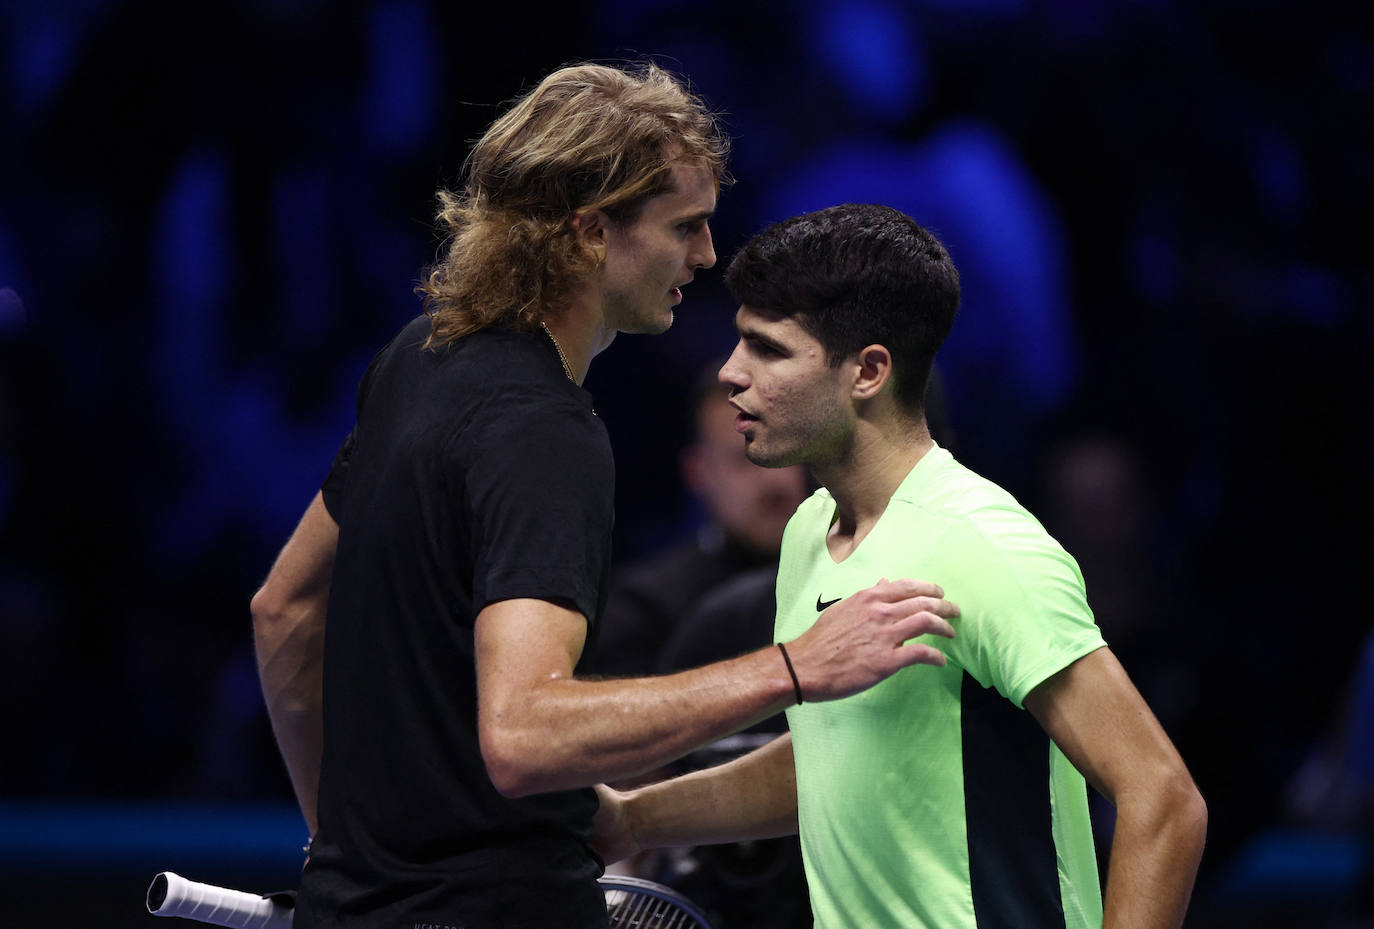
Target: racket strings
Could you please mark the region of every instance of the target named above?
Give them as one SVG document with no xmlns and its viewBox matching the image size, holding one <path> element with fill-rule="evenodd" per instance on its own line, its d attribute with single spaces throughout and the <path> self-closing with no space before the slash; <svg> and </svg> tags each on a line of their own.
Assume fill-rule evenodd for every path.
<svg viewBox="0 0 1374 929">
<path fill-rule="evenodd" d="M 612 929 L 699 929 L 702 925 L 689 913 L 673 903 L 647 894 L 618 890 L 607 894 L 609 924 Z"/>
</svg>

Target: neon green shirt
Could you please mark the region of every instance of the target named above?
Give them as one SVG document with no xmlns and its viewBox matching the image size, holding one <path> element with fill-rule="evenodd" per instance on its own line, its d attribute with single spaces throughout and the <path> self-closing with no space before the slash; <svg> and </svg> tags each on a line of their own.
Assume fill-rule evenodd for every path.
<svg viewBox="0 0 1374 929">
<path fill-rule="evenodd" d="M 835 514 L 834 499 L 823 488 L 802 504 L 785 532 L 779 573 L 776 638 L 786 642 L 810 628 L 822 606 L 886 579 L 908 577 L 937 582 L 961 609 L 956 638 L 926 637 L 949 658 L 946 667 L 915 666 L 845 700 L 801 705 L 787 711 L 796 759 L 801 837 L 816 926 L 820 929 L 911 927 L 930 929 L 1100 927 L 1101 897 L 1084 781 L 1021 703 L 1046 678 L 1104 644 L 1087 603 L 1078 565 L 1029 513 L 1000 487 L 972 473 L 937 445 L 909 472 L 869 535 L 838 565 L 827 551 L 826 536 Z"/>
</svg>

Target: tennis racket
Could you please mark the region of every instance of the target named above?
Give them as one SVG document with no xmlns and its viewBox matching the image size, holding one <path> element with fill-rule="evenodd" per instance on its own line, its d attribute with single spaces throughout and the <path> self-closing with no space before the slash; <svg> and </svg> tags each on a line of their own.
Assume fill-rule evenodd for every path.
<svg viewBox="0 0 1374 929">
<path fill-rule="evenodd" d="M 289 893 L 258 895 L 188 880 L 172 872 L 161 872 L 155 876 L 147 895 L 147 909 L 153 915 L 180 917 L 235 929 L 291 929 L 294 903 L 293 895 Z M 686 898 L 664 885 L 634 877 L 609 876 L 599 879 L 606 896 L 610 929 L 712 929 L 706 917 Z"/>
<path fill-rule="evenodd" d="M 625 876 L 606 876 L 599 880 L 607 899 L 610 929 L 711 929 L 709 922 L 696 906 L 676 891 L 651 881 Z"/>
<path fill-rule="evenodd" d="M 172 872 L 162 872 L 156 875 L 148 890 L 146 903 L 149 913 L 160 916 L 176 916 L 236 929 L 291 929 L 294 899 L 290 893 L 272 894 L 262 896 L 188 880 Z"/>
</svg>

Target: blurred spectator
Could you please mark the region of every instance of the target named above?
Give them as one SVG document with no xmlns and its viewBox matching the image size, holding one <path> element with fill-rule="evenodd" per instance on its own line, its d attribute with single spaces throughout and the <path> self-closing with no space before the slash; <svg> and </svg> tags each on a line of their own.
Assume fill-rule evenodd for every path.
<svg viewBox="0 0 1374 929">
<path fill-rule="evenodd" d="M 1125 439 L 1104 432 L 1072 432 L 1056 440 L 1045 451 L 1040 508 L 1047 528 L 1076 558 L 1085 580 L 1088 602 L 1105 639 L 1170 736 L 1178 743 L 1180 730 L 1199 698 L 1192 653 L 1178 645 L 1188 637 L 1188 596 L 1171 561 L 1179 547 L 1165 538 L 1164 522 L 1140 455 Z M 1099 864 L 1105 880 L 1116 808 L 1096 791 L 1088 792 Z"/>
<path fill-rule="evenodd" d="M 680 477 L 704 515 L 700 527 L 661 553 L 622 568 L 615 579 L 595 645 L 579 669 L 584 673 L 628 675 L 679 670 L 745 653 L 771 642 L 774 611 L 773 588 L 783 529 L 810 488 L 802 468 L 766 469 L 747 460 L 743 439 L 734 429 L 735 413 L 717 379 L 723 358 L 703 366 L 688 396 L 694 435 L 679 457 Z M 769 842 L 647 853 L 623 869 L 679 887 L 708 912 L 718 929 L 788 929 L 810 925 L 810 911 L 796 837 Z M 780 715 L 685 759 L 671 770 L 652 772 L 639 780 L 648 782 L 678 772 L 725 761 L 761 743 L 786 727 Z M 729 583 L 736 579 L 749 582 L 742 590 Z"/>
<path fill-rule="evenodd" d="M 807 492 L 807 480 L 802 468 L 766 469 L 753 464 L 745 457 L 743 440 L 733 427 L 735 413 L 715 377 L 720 365 L 712 362 L 701 371 L 688 401 L 694 417 L 695 435 L 680 457 L 680 478 L 704 511 L 704 520 L 698 530 L 661 553 L 621 569 L 613 585 L 597 639 L 580 669 L 584 673 L 615 675 L 642 674 L 659 667 L 661 648 L 704 594 L 740 572 L 776 562 L 785 525 Z"/>
<path fill-rule="evenodd" d="M 813 923 L 798 836 L 789 836 L 773 839 L 675 850 L 657 863 L 658 878 L 678 888 L 707 911 L 718 929 L 806 929 Z M 739 573 L 703 596 L 662 649 L 659 669 L 666 672 L 695 667 L 772 643 L 776 605 L 777 562 Z M 786 716 L 779 714 L 681 759 L 667 774 L 674 775 L 727 762 L 762 745 L 786 731 Z"/>
<path fill-rule="evenodd" d="M 1068 436 L 1047 449 L 1042 511 L 1049 531 L 1076 557 L 1086 582 L 1089 602 L 1105 638 L 1167 730 L 1173 730 L 1197 702 L 1197 687 L 1186 655 L 1176 646 L 1187 625 L 1186 597 L 1173 561 L 1178 548 L 1166 538 L 1162 510 L 1150 487 L 1145 464 L 1126 440 L 1106 434 L 1085 433 Z"/>
</svg>

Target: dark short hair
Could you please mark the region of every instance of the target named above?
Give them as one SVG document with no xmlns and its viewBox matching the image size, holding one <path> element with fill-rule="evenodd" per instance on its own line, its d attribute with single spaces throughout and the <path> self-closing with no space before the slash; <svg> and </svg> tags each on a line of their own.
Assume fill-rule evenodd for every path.
<svg viewBox="0 0 1374 929">
<path fill-rule="evenodd" d="M 925 387 L 936 352 L 951 329 L 960 301 L 959 277 L 950 256 L 936 236 L 896 209 L 874 204 L 843 204 L 775 223 L 750 239 L 732 260 L 724 278 L 733 297 L 742 304 L 793 318 L 826 349 L 828 361 L 834 366 L 869 344 L 883 344 L 893 355 L 896 400 L 909 413 L 922 408 Z"/>
</svg>

